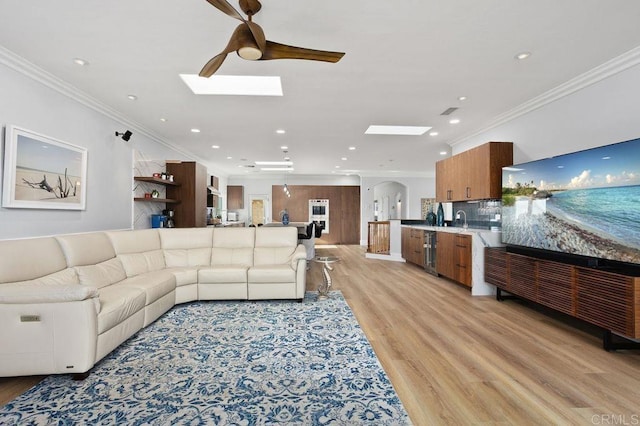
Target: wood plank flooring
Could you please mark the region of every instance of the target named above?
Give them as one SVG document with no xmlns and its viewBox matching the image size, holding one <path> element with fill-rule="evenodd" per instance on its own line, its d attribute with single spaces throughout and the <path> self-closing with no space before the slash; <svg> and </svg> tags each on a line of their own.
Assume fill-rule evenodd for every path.
<svg viewBox="0 0 640 426">
<path fill-rule="evenodd" d="M 435 277 L 410 264 L 366 259 L 361 246 L 338 246 L 316 250 L 318 255 L 335 255 L 341 258 L 332 274 L 334 289 L 341 290 L 356 316 L 415 425 L 502 424 L 506 425 L 553 424 L 561 425 L 624 424 L 640 424 L 640 351 L 621 351 L 608 353 L 601 348 L 601 337 L 597 329 L 518 301 L 497 302 L 493 297 L 471 297 L 469 290 L 450 281 Z M 35 384 L 41 378 L 0 378 L 0 406 Z M 314 290 L 321 280 L 320 265 L 312 262 L 307 281 L 307 290 Z"/>
</svg>

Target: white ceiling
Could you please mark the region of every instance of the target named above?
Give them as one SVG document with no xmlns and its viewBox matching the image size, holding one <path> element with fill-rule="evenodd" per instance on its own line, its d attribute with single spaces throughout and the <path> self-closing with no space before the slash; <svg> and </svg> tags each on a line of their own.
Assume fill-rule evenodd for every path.
<svg viewBox="0 0 640 426">
<path fill-rule="evenodd" d="M 449 145 L 486 126 L 496 117 L 549 90 L 640 45 L 640 1 L 631 0 L 307 0 L 263 0 L 263 8 L 255 17 L 269 40 L 303 47 L 347 52 L 338 64 L 291 60 L 248 62 L 231 53 L 217 74 L 282 76 L 284 97 L 196 96 L 180 80 L 179 73 L 198 73 L 204 64 L 223 49 L 238 21 L 228 17 L 203 0 L 60 0 L 0 0 L 0 45 L 72 85 L 127 117 L 137 127 L 130 130 L 142 131 L 179 146 L 221 174 L 238 175 L 257 172 L 242 166 L 257 160 L 282 160 L 281 144 L 287 146 L 297 174 L 322 174 L 355 172 L 362 175 L 432 175 L 441 150 L 451 151 Z M 363 134 L 369 124 L 426 125 L 439 132 L 439 136 L 384 136 Z M 461 108 L 454 114 L 462 123 L 452 126 L 440 113 L 450 107 Z M 533 55 L 525 61 L 514 60 L 514 54 L 529 50 Z M 91 64 L 81 68 L 71 61 L 78 56 Z M 286 135 L 275 134 L 276 129 L 286 129 Z M 129 94 L 136 94 L 137 101 L 127 100 Z M 189 131 L 194 127 L 202 130 L 197 135 Z"/>
</svg>

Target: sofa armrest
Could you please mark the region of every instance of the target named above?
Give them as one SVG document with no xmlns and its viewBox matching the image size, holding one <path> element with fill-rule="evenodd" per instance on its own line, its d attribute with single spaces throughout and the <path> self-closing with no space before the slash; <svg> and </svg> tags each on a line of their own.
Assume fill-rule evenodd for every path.
<svg viewBox="0 0 640 426">
<path fill-rule="evenodd" d="M 298 266 L 300 260 L 304 260 L 306 265 L 306 249 L 303 244 L 298 244 L 295 250 L 292 255 L 291 254 L 290 261 L 291 267 L 295 270 L 297 270 Z"/>
<path fill-rule="evenodd" d="M 11 304 L 59 303 L 78 301 L 99 297 L 98 290 L 94 287 L 75 284 L 53 285 L 48 285 L 21 283 L 10 284 L 0 284 L 0 303 Z"/>
</svg>

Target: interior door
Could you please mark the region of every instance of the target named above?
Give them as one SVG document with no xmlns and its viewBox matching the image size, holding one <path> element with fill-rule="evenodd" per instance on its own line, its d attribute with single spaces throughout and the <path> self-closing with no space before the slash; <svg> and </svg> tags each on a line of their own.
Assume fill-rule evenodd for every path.
<svg viewBox="0 0 640 426">
<path fill-rule="evenodd" d="M 250 195 L 250 224 L 257 226 L 265 224 L 269 222 L 268 212 L 270 211 L 269 204 L 269 198 L 265 195 Z"/>
</svg>

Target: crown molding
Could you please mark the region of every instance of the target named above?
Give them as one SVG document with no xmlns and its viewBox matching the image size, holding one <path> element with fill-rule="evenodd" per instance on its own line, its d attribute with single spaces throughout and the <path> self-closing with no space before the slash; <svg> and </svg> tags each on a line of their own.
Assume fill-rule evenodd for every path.
<svg viewBox="0 0 640 426">
<path fill-rule="evenodd" d="M 95 111 L 147 137 L 151 140 L 183 155 L 188 159 L 196 160 L 205 163 L 207 162 L 200 158 L 156 134 L 154 132 L 142 125 L 129 119 L 118 111 L 97 100 L 81 90 L 39 67 L 20 56 L 0 45 L 0 64 L 4 65 L 13 70 L 30 78 Z"/>
<path fill-rule="evenodd" d="M 463 142 L 544 106 L 612 76 L 623 71 L 640 64 L 640 46 L 637 47 L 594 68 L 510 110 L 493 118 L 486 126 L 470 133 L 455 139 L 448 144 L 452 147 Z"/>
</svg>

